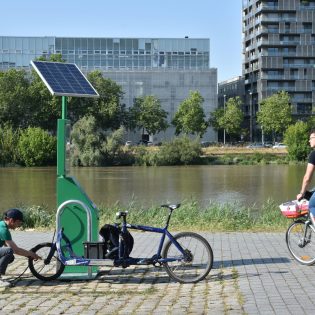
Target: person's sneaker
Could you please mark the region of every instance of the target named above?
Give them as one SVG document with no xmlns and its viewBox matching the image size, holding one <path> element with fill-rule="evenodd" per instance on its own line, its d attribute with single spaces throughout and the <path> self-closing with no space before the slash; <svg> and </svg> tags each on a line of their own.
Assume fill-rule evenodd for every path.
<svg viewBox="0 0 315 315">
<path fill-rule="evenodd" d="M 13 285 L 8 281 L 4 280 L 0 278 L 0 287 L 10 287 Z"/>
</svg>

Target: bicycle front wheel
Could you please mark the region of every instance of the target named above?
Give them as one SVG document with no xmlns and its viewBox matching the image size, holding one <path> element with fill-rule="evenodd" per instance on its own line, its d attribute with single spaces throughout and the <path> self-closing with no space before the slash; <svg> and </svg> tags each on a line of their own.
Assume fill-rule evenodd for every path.
<svg viewBox="0 0 315 315">
<path fill-rule="evenodd" d="M 183 283 L 195 283 L 200 281 L 208 275 L 213 265 L 213 253 L 211 247 L 205 238 L 204 238 L 198 234 L 190 232 L 183 232 L 178 234 L 174 237 L 183 249 L 185 252 L 185 257 L 174 244 L 169 240 L 164 249 L 162 255 L 163 258 L 168 259 L 176 259 L 175 261 L 165 262 L 164 266 L 169 276 L 176 281 Z"/>
<path fill-rule="evenodd" d="M 44 281 L 55 280 L 61 275 L 64 270 L 65 266 L 62 264 L 57 256 L 57 251 L 55 250 L 52 257 L 48 260 L 47 258 L 50 253 L 52 248 L 55 245 L 52 243 L 41 243 L 34 247 L 31 251 L 35 252 L 42 259 L 36 261 L 30 258 L 29 259 L 29 267 L 33 275 L 37 278 Z"/>
<path fill-rule="evenodd" d="M 302 221 L 296 221 L 290 225 L 287 231 L 286 236 L 286 242 L 289 250 L 292 256 L 300 263 L 304 265 L 313 265 L 315 262 L 315 232 L 313 226 L 307 225 Z"/>
</svg>

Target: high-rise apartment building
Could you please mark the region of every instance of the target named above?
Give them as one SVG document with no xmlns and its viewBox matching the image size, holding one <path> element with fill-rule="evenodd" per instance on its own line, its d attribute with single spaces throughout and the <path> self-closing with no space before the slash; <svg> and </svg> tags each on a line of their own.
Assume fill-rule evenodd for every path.
<svg viewBox="0 0 315 315">
<path fill-rule="evenodd" d="M 95 70 L 100 70 L 104 77 L 110 78 L 122 86 L 124 93 L 123 101 L 128 107 L 132 105 L 135 97 L 149 95 L 154 95 L 159 98 L 163 107 L 169 114 L 169 122 L 171 121 L 179 105 L 189 94 L 190 90 L 198 90 L 204 98 L 204 109 L 207 116 L 217 107 L 217 70 L 210 67 L 210 39 L 172 38 L 80 38 L 58 37 L 14 37 L 0 36 L 0 72 L 11 68 L 30 69 L 30 61 L 42 56 L 60 53 L 66 62 L 75 63 L 85 73 Z M 165 132 L 161 133 L 151 140 L 158 141 L 174 136 L 174 128 L 170 128 Z M 204 137 L 208 141 L 217 141 L 217 135 L 210 127 Z"/>
<path fill-rule="evenodd" d="M 281 90 L 287 91 L 291 97 L 293 114 L 302 117 L 312 114 L 315 95 L 315 0 L 243 0 L 243 67 L 243 74 L 245 81 L 246 102 L 249 108 L 249 119 L 252 126 L 252 140 L 259 138 L 260 130 L 256 125 L 255 118 L 261 100 Z"/>
</svg>

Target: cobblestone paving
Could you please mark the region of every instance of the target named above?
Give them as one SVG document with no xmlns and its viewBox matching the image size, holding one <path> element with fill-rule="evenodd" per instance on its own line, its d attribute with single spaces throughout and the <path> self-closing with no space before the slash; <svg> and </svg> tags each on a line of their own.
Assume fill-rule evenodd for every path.
<svg viewBox="0 0 315 315">
<path fill-rule="evenodd" d="M 206 280 L 196 284 L 181 284 L 171 281 L 163 269 L 146 266 L 130 267 L 126 269 L 103 267 L 101 276 L 97 280 L 79 281 L 58 280 L 50 282 L 42 282 L 36 279 L 27 271 L 24 278 L 16 283 L 15 287 L 7 289 L 0 289 L 0 314 L 148 314 L 314 314 L 315 279 L 312 267 L 301 266 L 291 259 L 287 250 L 283 233 L 203 233 L 213 248 L 214 256 L 214 266 Z M 39 242 L 50 241 L 52 233 L 30 232 L 14 232 L 13 238 L 21 247 L 30 248 Z M 145 252 L 149 256 L 153 254 L 154 243 L 158 241 L 153 234 L 135 233 L 135 248 L 132 253 L 134 257 Z M 15 261 L 8 269 L 8 275 L 16 276 L 26 268 L 28 262 L 23 258 L 17 257 Z"/>
</svg>

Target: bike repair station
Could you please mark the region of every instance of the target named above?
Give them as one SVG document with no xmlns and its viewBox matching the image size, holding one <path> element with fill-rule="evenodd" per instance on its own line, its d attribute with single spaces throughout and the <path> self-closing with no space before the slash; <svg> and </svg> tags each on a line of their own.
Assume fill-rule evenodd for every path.
<svg viewBox="0 0 315 315">
<path fill-rule="evenodd" d="M 31 64 L 53 96 L 62 96 L 62 118 L 58 119 L 57 130 L 57 177 L 56 188 L 57 198 L 56 231 L 64 228 L 74 250 L 77 255 L 84 256 L 83 242 L 98 242 L 99 219 L 97 206 L 90 199 L 75 178 L 69 175 L 71 141 L 70 137 L 71 129 L 71 123 L 67 116 L 67 97 L 91 97 L 95 98 L 100 97 L 98 93 L 75 64 L 38 61 L 31 61 Z M 90 278 L 98 272 L 98 267 L 82 266 L 77 267 L 67 266 L 66 267 L 62 276 L 66 278 Z"/>
</svg>

